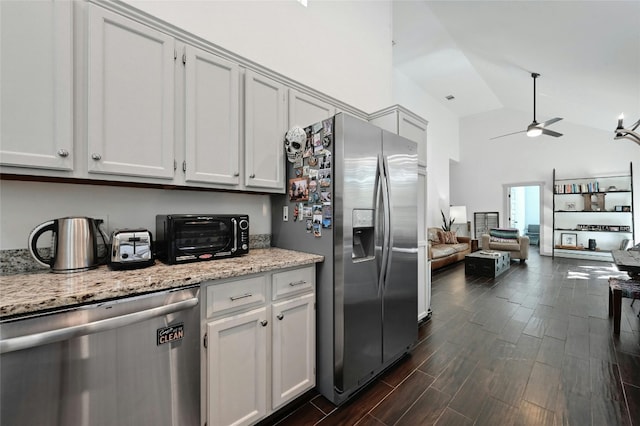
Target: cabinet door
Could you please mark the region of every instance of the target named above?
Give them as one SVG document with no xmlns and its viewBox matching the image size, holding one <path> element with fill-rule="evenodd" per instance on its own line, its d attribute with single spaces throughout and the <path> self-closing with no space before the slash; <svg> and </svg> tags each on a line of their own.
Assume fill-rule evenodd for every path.
<svg viewBox="0 0 640 426">
<path fill-rule="evenodd" d="M 285 121 L 285 90 L 282 84 L 247 69 L 245 79 L 245 185 L 250 188 L 259 188 L 275 190 L 279 192 L 284 192 L 284 137 L 286 132 Z"/>
<path fill-rule="evenodd" d="M 208 385 L 207 424 L 219 426 L 226 425 L 245 425 L 252 424 L 266 415 L 267 405 L 266 397 L 267 359 L 267 307 L 262 308 L 207 323 L 208 342 L 207 357 L 207 381 Z"/>
<path fill-rule="evenodd" d="M 426 167 L 427 161 L 427 156 L 426 152 L 427 146 L 427 127 L 426 123 L 418 121 L 402 111 L 399 111 L 398 122 L 398 134 L 417 143 L 418 145 L 418 165 Z"/>
<path fill-rule="evenodd" d="M 72 52 L 72 2 L 62 1 L 0 1 L 0 90 L 2 94 L 0 108 L 0 163 L 4 165 L 63 170 L 73 170 L 73 109 L 72 105 L 73 83 Z"/>
<path fill-rule="evenodd" d="M 294 89 L 289 89 L 289 118 L 288 127 L 298 126 L 303 127 L 316 123 L 332 116 L 335 114 L 335 107 L 314 97 L 300 92 Z"/>
<path fill-rule="evenodd" d="M 217 183 L 237 186 L 240 182 L 239 145 L 239 70 L 238 65 L 202 50 L 191 46 L 185 46 L 185 121 L 186 168 L 185 173 L 185 181 Z"/>
<path fill-rule="evenodd" d="M 88 172 L 97 173 L 152 177 L 171 179 L 174 174 L 174 156 L 173 152 L 174 134 L 174 39 L 168 35 L 94 5 L 90 3 L 88 29 Z"/>
<path fill-rule="evenodd" d="M 272 353 L 272 405 L 275 410 L 307 390 L 315 386 L 315 312 L 314 308 L 315 294 L 311 293 L 298 298 L 273 304 L 272 311 L 273 336 Z"/>
</svg>

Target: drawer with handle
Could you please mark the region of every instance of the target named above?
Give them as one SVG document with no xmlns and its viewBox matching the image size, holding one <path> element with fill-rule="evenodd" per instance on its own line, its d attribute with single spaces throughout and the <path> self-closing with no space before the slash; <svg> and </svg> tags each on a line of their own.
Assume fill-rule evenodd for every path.
<svg viewBox="0 0 640 426">
<path fill-rule="evenodd" d="M 280 272 L 273 274 L 273 284 L 272 299 L 275 300 L 289 295 L 307 291 L 312 291 L 314 287 L 315 277 L 315 266 Z"/>
<path fill-rule="evenodd" d="M 264 303 L 266 299 L 266 290 L 267 276 L 263 275 L 259 275 L 251 278 L 247 278 L 208 286 L 206 291 L 207 303 L 207 318 L 216 313 L 247 306 Z"/>
</svg>

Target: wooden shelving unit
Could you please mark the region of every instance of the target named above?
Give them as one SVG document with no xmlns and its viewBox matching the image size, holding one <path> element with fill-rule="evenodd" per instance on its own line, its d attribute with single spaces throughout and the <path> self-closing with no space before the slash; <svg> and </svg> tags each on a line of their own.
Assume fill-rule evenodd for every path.
<svg viewBox="0 0 640 426">
<path fill-rule="evenodd" d="M 629 163 L 629 173 L 557 179 L 556 169 L 553 170 L 553 256 L 612 261 L 610 251 L 619 248 L 625 239 L 635 240 L 635 231 L 633 213 L 633 164 Z"/>
</svg>

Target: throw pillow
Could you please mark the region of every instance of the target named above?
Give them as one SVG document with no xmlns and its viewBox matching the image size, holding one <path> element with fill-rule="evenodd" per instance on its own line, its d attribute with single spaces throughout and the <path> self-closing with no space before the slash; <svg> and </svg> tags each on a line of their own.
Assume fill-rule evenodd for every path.
<svg viewBox="0 0 640 426">
<path fill-rule="evenodd" d="M 519 231 L 517 229 L 509 228 L 492 228 L 490 231 L 490 236 L 493 237 L 501 238 L 506 239 L 517 239 L 519 235 Z"/>
<path fill-rule="evenodd" d="M 440 241 L 439 233 L 437 228 L 428 228 L 428 240 L 433 242 L 435 243 L 439 243 Z"/>
<path fill-rule="evenodd" d="M 448 244 L 457 244 L 458 242 L 457 237 L 455 231 L 444 231 L 443 233 L 444 239 L 443 243 Z"/>
</svg>

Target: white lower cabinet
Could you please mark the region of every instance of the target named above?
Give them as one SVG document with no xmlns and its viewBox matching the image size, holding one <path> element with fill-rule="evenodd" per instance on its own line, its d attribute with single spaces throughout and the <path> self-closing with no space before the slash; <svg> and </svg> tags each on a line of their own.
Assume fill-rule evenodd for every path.
<svg viewBox="0 0 640 426">
<path fill-rule="evenodd" d="M 315 386 L 315 266 L 304 267 L 247 276 L 241 279 L 216 281 L 205 283 L 205 302 L 202 308 L 204 341 L 203 356 L 203 425 L 211 426 L 234 425 L 252 425 Z"/>
<path fill-rule="evenodd" d="M 268 324 L 266 307 L 207 323 L 208 348 L 207 355 L 208 372 L 207 377 L 209 395 L 207 416 L 209 420 L 207 425 L 239 425 L 252 424 L 266 415 L 267 346 Z"/>
<path fill-rule="evenodd" d="M 308 294 L 297 298 L 272 304 L 272 408 L 276 410 L 294 398 L 315 385 L 315 294 Z"/>
</svg>

